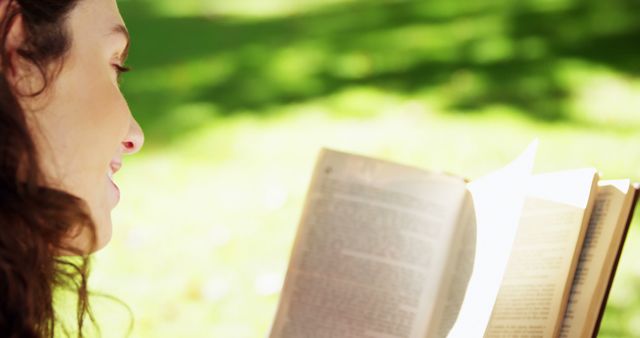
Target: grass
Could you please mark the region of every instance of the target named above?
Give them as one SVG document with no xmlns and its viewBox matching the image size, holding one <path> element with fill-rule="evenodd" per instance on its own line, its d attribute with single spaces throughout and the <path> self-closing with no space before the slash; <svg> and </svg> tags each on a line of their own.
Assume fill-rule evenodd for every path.
<svg viewBox="0 0 640 338">
<path fill-rule="evenodd" d="M 326 146 L 475 178 L 505 164 L 537 136 L 541 141 L 537 172 L 595 165 L 606 178 L 630 177 L 640 181 L 640 132 L 640 68 L 634 43 L 640 36 L 640 24 L 633 18 L 633 1 L 529 1 L 513 3 L 499 1 L 463 2 L 357 1 L 307 2 L 265 1 L 258 3 L 247 0 L 225 6 L 203 1 L 121 1 L 121 9 L 133 37 L 131 63 L 135 71 L 126 77 L 122 87 L 147 136 L 146 150 L 128 159 L 117 178 L 124 196 L 114 215 L 114 237 L 110 245 L 96 255 L 92 286 L 126 301 L 136 315 L 133 337 L 265 337 L 272 320 L 309 178 L 318 149 Z M 632 337 L 640 335 L 640 266 L 634 262 L 640 253 L 639 222 L 633 222 L 601 330 L 601 337 Z M 126 309 L 106 300 L 97 300 L 105 337 L 122 337 L 128 324 Z"/>
</svg>

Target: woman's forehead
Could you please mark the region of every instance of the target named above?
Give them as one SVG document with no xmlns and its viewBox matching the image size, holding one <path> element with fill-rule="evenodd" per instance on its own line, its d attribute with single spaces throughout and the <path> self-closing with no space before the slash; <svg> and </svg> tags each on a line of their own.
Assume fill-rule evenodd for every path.
<svg viewBox="0 0 640 338">
<path fill-rule="evenodd" d="M 117 4 L 115 0 L 81 0 L 71 14 L 70 19 L 73 25 L 83 30 L 88 29 L 97 32 L 102 32 L 102 34 L 107 34 L 114 30 L 112 28 L 120 25 L 124 27 L 124 22 L 120 14 Z"/>
</svg>

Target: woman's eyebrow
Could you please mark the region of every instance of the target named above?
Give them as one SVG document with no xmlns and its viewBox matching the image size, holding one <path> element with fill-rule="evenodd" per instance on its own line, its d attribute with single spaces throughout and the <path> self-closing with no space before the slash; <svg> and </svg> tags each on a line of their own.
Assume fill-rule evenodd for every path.
<svg viewBox="0 0 640 338">
<path fill-rule="evenodd" d="M 120 55 L 120 59 L 121 63 L 124 63 L 127 58 L 129 52 L 130 40 L 130 36 L 128 31 L 126 27 L 122 24 L 117 24 L 112 28 L 111 33 L 112 34 L 119 34 L 124 36 L 126 40 L 126 45 L 121 54 Z"/>
</svg>

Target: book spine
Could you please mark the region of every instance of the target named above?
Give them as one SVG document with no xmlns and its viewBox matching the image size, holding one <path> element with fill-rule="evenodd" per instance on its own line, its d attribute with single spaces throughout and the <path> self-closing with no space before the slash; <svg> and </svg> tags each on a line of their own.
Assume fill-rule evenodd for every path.
<svg viewBox="0 0 640 338">
<path fill-rule="evenodd" d="M 640 183 L 633 183 L 634 194 L 632 204 L 629 213 L 625 227 L 622 237 L 621 244 L 618 249 L 613 265 L 610 275 L 608 283 L 605 291 L 603 300 L 601 304 L 600 309 L 593 332 L 592 338 L 597 338 L 602 320 L 605 311 L 608 298 L 614 279 L 615 275 L 618 265 L 623 249 L 630 226 L 632 222 L 633 217 L 638 200 L 640 196 Z"/>
</svg>

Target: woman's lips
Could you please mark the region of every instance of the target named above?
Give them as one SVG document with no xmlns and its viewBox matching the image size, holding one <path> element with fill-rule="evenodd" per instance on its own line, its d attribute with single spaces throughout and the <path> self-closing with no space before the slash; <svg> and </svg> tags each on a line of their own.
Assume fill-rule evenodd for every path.
<svg viewBox="0 0 640 338">
<path fill-rule="evenodd" d="M 122 164 L 121 160 L 120 160 L 115 159 L 110 162 L 111 175 L 115 174 L 118 170 L 119 171 L 122 166 Z"/>
</svg>

